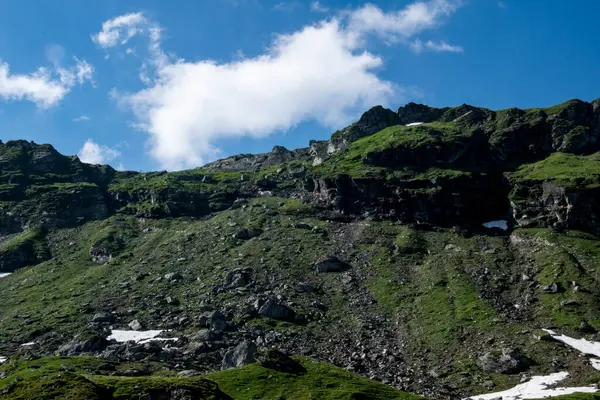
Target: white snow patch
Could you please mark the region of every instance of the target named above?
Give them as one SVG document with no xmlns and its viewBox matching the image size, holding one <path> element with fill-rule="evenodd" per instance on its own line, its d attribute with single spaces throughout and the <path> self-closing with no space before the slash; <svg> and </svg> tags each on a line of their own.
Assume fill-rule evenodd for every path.
<svg viewBox="0 0 600 400">
<path fill-rule="evenodd" d="M 584 354 L 593 355 L 600 358 L 600 342 L 595 342 L 589 341 L 585 339 L 576 339 L 569 337 L 565 335 L 558 335 L 553 331 L 546 329 L 543 330 L 551 335 L 554 339 L 563 343 L 579 351 Z"/>
<path fill-rule="evenodd" d="M 113 330 L 108 338 L 108 340 L 114 339 L 118 342 L 125 342 L 132 341 L 140 343 L 146 343 L 154 340 L 167 341 L 175 341 L 179 338 L 158 338 L 159 335 L 165 331 L 161 330 L 135 331 L 123 330 Z"/>
<path fill-rule="evenodd" d="M 482 224 L 484 227 L 489 228 L 498 228 L 507 231 L 508 229 L 508 221 L 504 220 L 500 220 L 496 221 L 490 221 Z"/>
<path fill-rule="evenodd" d="M 28 342 L 20 345 L 22 346 L 20 347 L 27 347 L 35 345 L 35 342 Z"/>
<path fill-rule="evenodd" d="M 415 122 L 411 123 L 404 125 L 408 127 L 412 126 L 416 126 L 424 124 L 424 122 Z"/>
<path fill-rule="evenodd" d="M 597 370 L 600 370 L 600 359 L 592 358 L 594 359 L 590 359 L 590 362 L 593 368 Z"/>
<path fill-rule="evenodd" d="M 550 389 L 547 387 L 557 383 L 568 377 L 569 372 L 560 372 L 545 376 L 533 376 L 530 381 L 526 382 L 506 391 L 473 396 L 468 399 L 474 400 L 490 400 L 494 399 L 509 400 L 534 399 L 538 399 L 577 393 L 596 393 L 598 390 L 595 386 L 583 387 L 558 388 Z"/>
<path fill-rule="evenodd" d="M 7 361 L 7 357 L 0 356 L 0 364 L 2 364 Z"/>
<path fill-rule="evenodd" d="M 7 276 L 11 275 L 11 273 L 0 273 L 0 278 L 3 278 Z"/>
</svg>

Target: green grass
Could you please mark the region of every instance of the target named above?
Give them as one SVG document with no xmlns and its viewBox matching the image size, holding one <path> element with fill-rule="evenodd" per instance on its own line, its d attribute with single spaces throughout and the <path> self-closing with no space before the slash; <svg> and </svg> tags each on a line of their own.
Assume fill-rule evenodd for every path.
<svg viewBox="0 0 600 400">
<path fill-rule="evenodd" d="M 298 359 L 308 372 L 301 374 L 289 374 L 263 368 L 257 365 L 252 365 L 237 369 L 222 371 L 207 375 L 208 378 L 217 382 L 222 390 L 236 400 L 257 399 L 275 399 L 298 400 L 311 399 L 334 400 L 368 399 L 379 400 L 395 399 L 402 400 L 424 399 L 422 397 L 408 394 L 324 363 L 317 363 L 304 359 Z"/>
<path fill-rule="evenodd" d="M 306 358 L 297 359 L 307 371 L 294 374 L 286 373 L 264 368 L 256 364 L 213 373 L 199 377 L 183 378 L 154 375 L 139 377 L 130 377 L 118 376 L 129 365 L 120 365 L 116 375 L 107 376 L 103 368 L 104 363 L 101 359 L 89 357 L 50 357 L 29 361 L 10 361 L 0 368 L 7 376 L 0 380 L 0 389 L 9 392 L 1 398 L 9 400 L 41 399 L 45 400 L 58 399 L 78 400 L 101 399 L 138 400 L 175 390 L 193 393 L 195 399 L 215 400 L 220 399 L 248 400 L 255 399 L 276 399 L 299 400 L 303 399 L 348 400 L 358 399 L 369 400 L 415 400 L 424 398 L 405 393 L 382 384 L 367 379 L 325 363 L 314 362 Z"/>
<path fill-rule="evenodd" d="M 554 153 L 544 160 L 534 163 L 521 166 L 517 171 L 508 174 L 510 179 L 517 182 L 539 182 L 547 180 L 568 188 L 595 188 L 600 186 L 600 153 L 596 153 L 588 156 L 580 156 L 564 153 Z"/>
</svg>

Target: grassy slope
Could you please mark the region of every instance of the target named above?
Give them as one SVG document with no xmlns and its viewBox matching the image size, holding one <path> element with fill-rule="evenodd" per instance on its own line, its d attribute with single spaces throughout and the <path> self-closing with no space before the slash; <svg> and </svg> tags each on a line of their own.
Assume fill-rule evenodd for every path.
<svg viewBox="0 0 600 400">
<path fill-rule="evenodd" d="M 150 328 L 161 328 L 154 310 L 166 308 L 162 299 L 168 295 L 180 298 L 182 305 L 171 310 L 192 316 L 214 285 L 222 282 L 225 271 L 238 266 L 254 266 L 256 280 L 265 280 L 274 274 L 286 282 L 308 281 L 323 288 L 325 295 L 287 293 L 299 313 L 311 314 L 313 301 L 324 302 L 328 309 L 322 318 L 304 325 L 274 324 L 265 318 L 248 322 L 270 330 L 286 329 L 314 335 L 317 340 L 364 334 L 360 313 L 382 313 L 406 345 L 406 362 L 420 362 L 439 372 L 445 383 L 477 394 L 485 390 L 480 386 L 490 378 L 501 389 L 518 383 L 518 377 L 483 373 L 474 364 L 483 343 L 490 348 L 502 347 L 501 342 L 521 348 L 541 365 L 533 370 L 540 374 L 561 349 L 553 343 L 537 341 L 527 330 L 552 326 L 575 336 L 580 322 L 584 320 L 600 329 L 596 284 L 600 276 L 593 271 L 600 259 L 600 250 L 596 238 L 583 235 L 552 235 L 544 230 L 521 231 L 520 236 L 544 239 L 553 243 L 522 256 L 506 238 L 489 236 L 466 237 L 451 231 L 423 232 L 393 223 L 369 221 L 356 228 L 353 248 L 349 250 L 350 259 L 366 257 L 367 263 L 353 262 L 356 272 L 365 276 L 364 285 L 374 296 L 378 303 L 358 310 L 350 304 L 350 293 L 342 290 L 336 276 L 313 275 L 310 265 L 338 246 L 333 233 L 343 225 L 305 217 L 306 206 L 292 200 L 262 198 L 251 202 L 247 208 L 223 212 L 206 221 L 174 220 L 139 220 L 129 217 L 114 217 L 105 221 L 89 222 L 78 228 L 51 233 L 52 252 L 61 257 L 33 267 L 28 267 L 0 280 L 0 290 L 6 294 L 0 313 L 0 354 L 10 354 L 19 349 L 19 344 L 42 338 L 58 346 L 71 340 L 74 332 L 83 332 L 92 315 L 79 312 L 83 306 L 93 310 L 138 311 L 134 317 Z M 533 304 L 528 318 L 520 321 L 512 320 L 480 296 L 474 277 L 487 267 L 510 307 L 521 300 L 518 282 L 523 270 L 532 263 L 538 267 L 536 277 L 542 284 L 552 279 L 566 288 L 573 279 L 591 292 L 565 292 L 554 295 L 537 294 L 539 301 Z M 117 230 L 123 238 L 126 246 L 109 264 L 100 266 L 90 262 L 88 252 L 91 244 L 105 233 Z M 241 227 L 257 227 L 264 230 L 263 237 L 239 242 L 230 236 Z M 292 221 L 307 221 L 328 231 L 327 236 L 289 227 Z M 580 380 L 592 379 L 595 373 L 583 360 L 575 358 L 567 360 L 582 370 Z M 180 272 L 185 279 L 183 284 L 174 285 L 156 278 L 168 272 Z M 579 300 L 580 306 L 564 308 L 559 302 L 570 299 Z M 173 335 L 193 333 L 194 327 L 177 327 Z M 228 292 L 216 296 L 217 303 L 235 299 Z M 345 320 L 347 332 L 337 332 L 336 322 Z M 142 273 L 150 275 L 140 280 L 132 279 Z"/>
<path fill-rule="evenodd" d="M 557 184 L 570 188 L 577 188 L 581 189 L 598 187 L 600 180 L 600 153 L 596 153 L 588 156 L 580 156 L 564 153 L 555 153 L 545 159 L 535 163 L 522 165 L 518 170 L 513 173 L 507 174 L 511 179 L 517 181 L 530 181 L 537 182 L 546 180 L 550 180 Z"/>
<path fill-rule="evenodd" d="M 317 363 L 303 358 L 299 360 L 306 370 L 303 374 L 289 374 L 267 369 L 256 365 L 218 372 L 201 377 L 179 378 L 159 375 L 139 377 L 106 376 L 102 371 L 105 365 L 100 359 L 84 357 L 52 357 L 37 360 L 12 363 L 0 367 L 0 372 L 5 372 L 8 376 L 0 381 L 0 391 L 8 389 L 8 394 L 1 397 L 8 400 L 43 399 L 66 399 L 75 400 L 111 398 L 125 400 L 141 399 L 160 390 L 186 389 L 196 394 L 198 399 L 222 399 L 231 398 L 235 400 L 266 399 L 305 399 L 342 400 L 346 399 L 381 400 L 416 400 L 422 397 L 407 394 L 382 384 L 364 378 L 324 363 Z M 128 365 L 120 365 L 120 370 L 126 369 Z"/>
</svg>

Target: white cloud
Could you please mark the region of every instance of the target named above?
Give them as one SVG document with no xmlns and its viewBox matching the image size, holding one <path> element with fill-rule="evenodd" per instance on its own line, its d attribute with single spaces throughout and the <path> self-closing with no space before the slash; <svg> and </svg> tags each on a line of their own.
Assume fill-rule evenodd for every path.
<svg viewBox="0 0 600 400">
<path fill-rule="evenodd" d="M 212 145 L 217 139 L 240 136 L 262 137 L 277 131 L 282 131 L 305 120 L 315 120 L 332 127 L 349 121 L 351 108 L 364 109 L 379 103 L 384 103 L 393 92 L 392 84 L 379 79 L 372 71 L 382 64 L 382 59 L 367 52 L 355 54 L 356 42 L 340 28 L 338 22 L 333 21 L 309 27 L 293 34 L 280 36 L 267 54 L 225 64 L 218 64 L 210 60 L 170 64 L 161 68 L 155 85 L 126 97 L 143 127 L 151 134 L 152 154 L 167 170 L 199 165 L 217 156 L 219 150 Z"/>
<path fill-rule="evenodd" d="M 102 31 L 97 34 L 92 36 L 92 40 L 104 48 L 107 48 L 126 43 L 135 35 L 142 32 L 143 29 L 141 27 L 148 23 L 142 13 L 129 13 L 104 22 L 102 26 Z"/>
<path fill-rule="evenodd" d="M 216 143 L 224 138 L 245 137 L 263 137 L 286 130 L 305 121 L 316 121 L 333 129 L 348 123 L 367 108 L 377 104 L 386 105 L 392 96 L 404 96 L 405 89 L 379 78 L 376 73 L 383 63 L 382 59 L 366 50 L 364 38 L 368 35 L 390 38 L 399 36 L 408 39 L 421 32 L 438 26 L 444 16 L 450 15 L 457 6 L 449 1 L 434 0 L 414 3 L 397 12 L 386 14 L 373 5 L 368 5 L 349 13 L 305 27 L 291 34 L 279 35 L 264 54 L 251 58 L 235 58 L 229 62 L 221 63 L 211 60 L 187 61 L 183 60 L 171 61 L 160 48 L 160 27 L 154 25 L 156 32 L 147 31 L 150 54 L 139 75 L 148 87 L 136 93 L 122 93 L 115 89 L 111 90 L 111 96 L 120 104 L 131 108 L 136 118 L 135 125 L 149 133 L 151 154 L 163 167 L 170 170 L 198 166 L 217 157 L 219 153 Z M 156 79 L 149 79 L 147 72 L 152 66 Z"/>
<path fill-rule="evenodd" d="M 35 72 L 26 75 L 22 74 L 11 74 L 9 64 L 0 62 L 0 98 L 7 100 L 28 100 L 35 103 L 41 108 L 49 108 L 58 104 L 71 90 L 75 85 L 85 83 L 85 81 L 91 81 L 93 76 L 93 67 L 84 60 L 79 60 L 74 57 L 75 62 L 75 66 L 68 68 L 60 67 L 57 63 L 55 68 L 51 70 L 47 68 L 41 67 Z M 55 59 L 56 63 L 61 60 Z"/>
<path fill-rule="evenodd" d="M 79 159 L 84 163 L 93 164 L 104 164 L 110 162 L 116 158 L 120 157 L 121 153 L 117 150 L 113 148 L 95 143 L 92 139 L 88 139 L 84 144 L 80 150 L 78 154 Z"/>
<path fill-rule="evenodd" d="M 399 40 L 409 38 L 425 30 L 434 28 L 440 25 L 444 17 L 451 15 L 460 5 L 460 1 L 444 0 L 432 0 L 427 2 L 419 1 L 407 5 L 404 9 L 394 12 L 385 13 L 378 6 L 371 4 L 367 4 L 356 10 L 349 12 L 349 19 L 350 29 L 358 33 L 372 33 L 389 40 Z"/>
<path fill-rule="evenodd" d="M 89 121 L 90 119 L 91 118 L 85 115 L 83 115 L 78 117 L 77 117 L 72 120 L 72 121 L 77 122 Z"/>
<path fill-rule="evenodd" d="M 44 68 L 40 68 L 35 72 L 28 75 L 10 74 L 9 65 L 6 63 L 0 63 L 0 96 L 6 100 L 21 100 L 25 99 L 33 102 L 42 108 L 48 108 L 58 103 L 70 91 L 59 81 L 53 80 L 49 71 Z"/>
<path fill-rule="evenodd" d="M 442 52 L 463 53 L 464 49 L 460 46 L 451 45 L 443 41 L 437 43 L 430 40 L 424 43 L 419 39 L 415 39 L 410 45 L 411 49 L 418 54 L 425 50 L 429 50 L 435 52 Z"/>
<path fill-rule="evenodd" d="M 329 11 L 329 8 L 322 5 L 321 4 L 319 1 L 312 1 L 310 5 L 310 10 L 314 12 L 320 12 L 325 13 Z"/>
</svg>

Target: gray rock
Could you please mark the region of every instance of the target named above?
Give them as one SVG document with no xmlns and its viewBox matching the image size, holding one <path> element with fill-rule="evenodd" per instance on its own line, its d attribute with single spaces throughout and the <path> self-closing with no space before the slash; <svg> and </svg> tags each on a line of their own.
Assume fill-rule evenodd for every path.
<svg viewBox="0 0 600 400">
<path fill-rule="evenodd" d="M 316 290 L 314 288 L 311 284 L 304 282 L 298 284 L 298 289 L 303 292 L 308 293 L 312 293 Z"/>
<path fill-rule="evenodd" d="M 518 351 L 509 349 L 505 349 L 501 352 L 489 352 L 478 358 L 477 364 L 483 371 L 488 372 L 507 374 L 519 373 L 526 370 L 531 364 L 530 360 Z"/>
<path fill-rule="evenodd" d="M 202 314 L 199 319 L 199 325 L 207 327 L 211 330 L 216 332 L 220 332 L 224 331 L 227 327 L 226 319 L 224 315 L 218 311 L 210 311 Z"/>
<path fill-rule="evenodd" d="M 176 306 L 180 304 L 179 300 L 175 297 L 167 296 L 165 299 L 168 305 L 172 305 Z"/>
<path fill-rule="evenodd" d="M 350 265 L 340 260 L 336 257 L 329 257 L 325 259 L 318 262 L 314 265 L 315 271 L 319 273 L 338 272 L 342 272 L 347 270 L 351 268 Z"/>
<path fill-rule="evenodd" d="M 237 268 L 227 273 L 225 287 L 228 289 L 232 289 L 247 286 L 251 282 L 252 268 Z"/>
<path fill-rule="evenodd" d="M 551 282 L 549 283 L 541 286 L 542 293 L 543 292 L 547 294 L 554 294 L 558 293 L 558 286 L 555 282 Z"/>
<path fill-rule="evenodd" d="M 97 352 L 101 351 L 105 349 L 109 343 L 104 337 L 95 336 L 91 338 L 86 340 L 74 340 L 60 347 L 57 352 L 57 356 L 72 356 L 77 355 L 83 353 L 90 353 Z"/>
<path fill-rule="evenodd" d="M 100 312 L 95 314 L 92 318 L 92 322 L 105 323 L 109 323 L 113 322 L 115 318 L 114 317 L 111 313 L 105 312 Z"/>
<path fill-rule="evenodd" d="M 132 330 L 137 331 L 141 330 L 142 328 L 142 324 L 137 320 L 132 320 L 128 325 Z"/>
<path fill-rule="evenodd" d="M 563 300 L 560 302 L 560 306 L 563 307 L 569 307 L 578 306 L 582 304 L 575 300 Z"/>
<path fill-rule="evenodd" d="M 202 329 L 190 336 L 190 339 L 194 341 L 207 342 L 215 341 L 220 339 L 221 338 L 221 334 L 220 332 L 212 331 L 208 329 Z"/>
<path fill-rule="evenodd" d="M 166 280 L 171 281 L 182 280 L 183 278 L 183 276 L 181 274 L 177 273 L 168 273 L 164 275 L 164 277 Z"/>
<path fill-rule="evenodd" d="M 272 298 L 270 298 L 263 302 L 259 300 L 255 303 L 255 308 L 258 308 L 258 314 L 265 317 L 280 320 L 293 320 L 295 317 L 295 313 L 292 309 L 276 300 Z"/>
<path fill-rule="evenodd" d="M 250 364 L 256 362 L 255 356 L 257 352 L 257 347 L 255 343 L 247 341 L 243 341 L 234 348 L 227 351 L 222 361 L 221 369 L 227 369 L 239 367 Z"/>
</svg>

